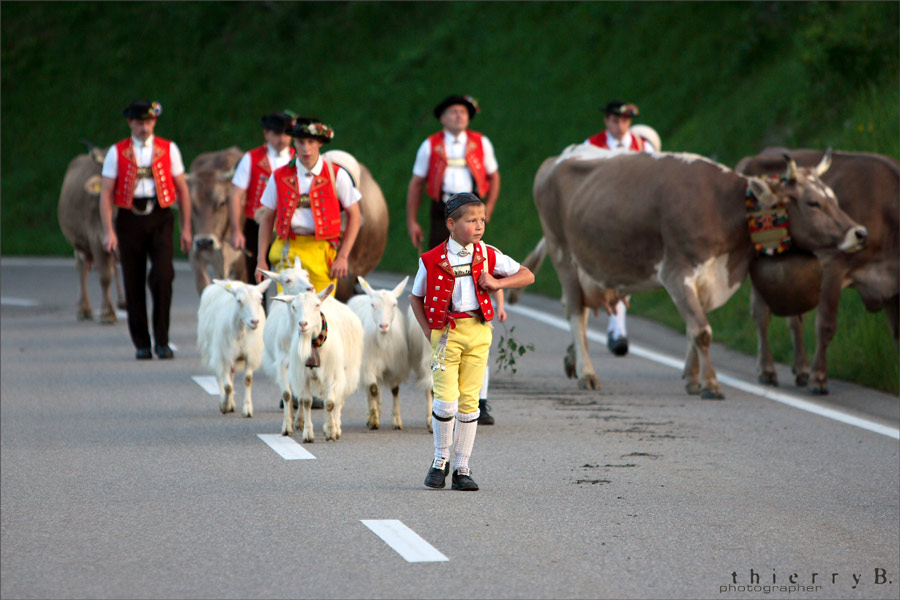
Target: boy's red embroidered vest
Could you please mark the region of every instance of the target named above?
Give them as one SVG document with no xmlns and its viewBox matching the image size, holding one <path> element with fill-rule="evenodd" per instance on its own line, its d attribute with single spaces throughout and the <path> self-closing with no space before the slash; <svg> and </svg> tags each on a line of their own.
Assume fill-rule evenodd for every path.
<svg viewBox="0 0 900 600">
<path fill-rule="evenodd" d="M 248 219 L 253 219 L 255 212 L 260 206 L 260 200 L 272 172 L 272 168 L 268 158 L 268 146 L 265 144 L 247 152 L 250 156 L 250 168 L 249 185 L 246 194 L 244 209 L 245 214 Z M 292 158 L 296 154 L 292 146 L 290 150 Z"/>
<path fill-rule="evenodd" d="M 118 171 L 114 190 L 113 199 L 115 205 L 124 208 L 129 209 L 133 206 L 134 192 L 138 179 L 138 167 L 134 153 L 133 141 L 130 137 L 116 143 L 117 155 L 117 165 Z M 175 183 L 171 172 L 170 141 L 154 136 L 151 164 L 151 172 L 155 182 L 158 205 L 164 209 L 175 203 L 176 193 Z"/>
<path fill-rule="evenodd" d="M 589 143 L 600 148 L 609 149 L 607 140 L 606 129 L 589 138 Z M 636 152 L 640 152 L 644 150 L 644 140 L 637 135 L 631 134 L 631 139 L 632 141 L 629 150 Z"/>
<path fill-rule="evenodd" d="M 448 250 L 446 241 L 420 256 L 426 269 L 426 292 L 423 300 L 430 329 L 442 329 L 447 323 L 452 295 L 456 279 L 452 268 L 447 257 Z M 475 282 L 475 292 L 484 320 L 491 321 L 494 315 L 489 293 L 478 285 L 477 281 L 487 262 L 488 273 L 493 274 L 496 261 L 496 255 L 493 249 L 480 242 L 475 245 L 473 256 L 471 276 Z"/>
<path fill-rule="evenodd" d="M 320 174 L 314 177 L 308 195 L 314 221 L 316 240 L 335 240 L 341 237 L 341 206 L 331 179 L 336 177 L 339 166 L 332 164 L 333 170 L 330 174 L 325 161 Z M 276 185 L 277 203 L 275 229 L 279 237 L 286 241 L 296 237 L 291 228 L 291 220 L 301 198 L 299 183 L 297 179 L 296 156 L 288 164 L 276 169 L 274 176 Z"/>
<path fill-rule="evenodd" d="M 441 196 L 444 173 L 448 163 L 444 141 L 444 130 L 429 136 L 431 152 L 427 178 L 426 193 L 436 202 L 441 200 Z M 467 130 L 467 141 L 465 151 L 465 158 L 466 164 L 473 176 L 478 196 L 484 200 L 490 188 L 484 164 L 484 153 L 482 141 L 482 134 L 471 130 Z"/>
</svg>

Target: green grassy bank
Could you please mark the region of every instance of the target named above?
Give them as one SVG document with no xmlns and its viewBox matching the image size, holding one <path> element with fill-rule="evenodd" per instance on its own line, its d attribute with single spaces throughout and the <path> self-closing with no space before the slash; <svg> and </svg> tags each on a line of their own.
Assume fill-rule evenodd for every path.
<svg viewBox="0 0 900 600">
<path fill-rule="evenodd" d="M 349 150 L 371 169 L 390 204 L 392 245 L 380 265 L 392 271 L 412 271 L 416 259 L 404 226 L 404 198 L 417 145 L 439 126 L 430 111 L 448 93 L 470 93 L 480 100 L 482 111 L 471 125 L 494 141 L 503 178 L 499 209 L 489 226 L 488 239 L 515 257 L 522 259 L 541 235 L 531 198 L 532 177 L 543 159 L 603 128 L 601 106 L 614 97 L 636 102 L 642 111 L 637 121 L 651 124 L 662 136 L 664 149 L 697 152 L 729 165 L 767 145 L 838 148 L 898 155 L 898 4 L 873 2 L 785 3 L 619 3 L 615 2 L 293 3 L 286 2 L 58 3 L 1 2 L 2 90 L 0 97 L 2 255 L 68 255 L 72 252 L 57 228 L 55 208 L 66 164 L 82 150 L 80 137 L 105 147 L 128 134 L 120 110 L 134 97 L 159 100 L 165 108 L 156 132 L 177 141 L 187 162 L 201 152 L 236 144 L 246 149 L 262 142 L 257 119 L 264 112 L 285 108 L 324 119 L 336 128 L 334 147 Z M 900 376 L 896 351 L 880 315 L 866 314 L 853 291 L 842 298 L 840 330 L 831 347 L 829 366 L 831 374 L 897 393 Z M 715 337 L 752 354 L 755 346 L 744 290 L 712 316 Z M 683 327 L 668 298 L 655 292 L 634 297 L 635 311 Z M 558 294 L 556 276 L 547 264 L 534 286 L 537 291 Z M 788 358 L 783 334 L 774 332 L 779 361 Z"/>
</svg>

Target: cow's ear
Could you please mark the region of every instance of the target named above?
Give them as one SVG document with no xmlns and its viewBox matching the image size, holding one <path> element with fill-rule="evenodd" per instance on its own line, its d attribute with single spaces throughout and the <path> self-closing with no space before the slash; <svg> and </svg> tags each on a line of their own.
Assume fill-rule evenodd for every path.
<svg viewBox="0 0 900 600">
<path fill-rule="evenodd" d="M 761 206 L 768 207 L 775 203 L 775 198 L 770 187 L 768 185 L 763 179 L 756 177 L 749 177 L 748 184 L 752 193 L 758 200 Z"/>
</svg>

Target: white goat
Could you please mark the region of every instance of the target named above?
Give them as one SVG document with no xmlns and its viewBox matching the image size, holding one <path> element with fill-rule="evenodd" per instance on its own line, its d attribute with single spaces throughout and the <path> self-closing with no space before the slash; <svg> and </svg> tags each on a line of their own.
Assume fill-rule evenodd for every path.
<svg viewBox="0 0 900 600">
<path fill-rule="evenodd" d="M 432 421 L 433 401 L 433 373 L 431 367 L 432 350 L 429 339 L 425 337 L 417 320 L 411 306 L 407 310 L 406 320 L 409 361 L 412 374 L 416 382 L 416 387 L 425 393 L 426 401 L 426 424 L 429 432 L 433 431 Z"/>
<path fill-rule="evenodd" d="M 246 417 L 252 417 L 253 410 L 251 392 L 254 371 L 260 367 L 263 350 L 263 334 L 266 318 L 262 305 L 263 294 L 272 282 L 267 280 L 255 286 L 238 281 L 216 279 L 202 291 L 198 315 L 197 341 L 202 359 L 216 374 L 220 390 L 220 409 L 223 414 L 235 411 L 234 392 L 234 374 L 237 369 L 243 370 L 245 390 L 242 414 Z"/>
<path fill-rule="evenodd" d="M 287 304 L 280 302 L 272 302 L 268 314 L 266 327 L 263 333 L 264 346 L 263 367 L 280 388 L 283 402 L 290 403 L 294 395 L 291 391 L 288 373 L 291 344 L 296 322 L 291 317 Z M 300 259 L 295 257 L 294 266 L 279 273 L 258 269 L 264 275 L 281 286 L 285 294 L 294 294 L 315 290 L 309 280 L 309 274 L 302 266 Z"/>
<path fill-rule="evenodd" d="M 366 386 L 368 405 L 367 425 L 369 429 L 378 429 L 380 425 L 381 401 L 379 384 L 389 385 L 393 396 L 393 429 L 403 429 L 398 396 L 400 384 L 408 379 L 410 368 L 405 321 L 401 312 L 397 309 L 398 299 L 407 284 L 408 276 L 392 290 L 374 290 L 362 276 L 358 276 L 358 280 L 365 294 L 351 297 L 346 304 L 361 320 L 364 332 L 364 346 L 360 386 Z"/>
<path fill-rule="evenodd" d="M 291 318 L 296 322 L 295 334 L 292 338 L 288 373 L 291 391 L 300 398 L 300 409 L 291 423 L 292 403 L 285 400 L 282 435 L 291 435 L 292 427 L 303 430 L 303 442 L 315 442 L 311 416 L 312 396 L 323 398 L 326 412 L 324 430 L 327 440 L 338 440 L 341 436 L 341 412 L 346 398 L 358 388 L 363 348 L 363 329 L 359 318 L 347 306 L 330 296 L 334 287 L 333 283 L 317 294 L 312 292 L 276 296 L 274 300 L 288 303 Z"/>
</svg>

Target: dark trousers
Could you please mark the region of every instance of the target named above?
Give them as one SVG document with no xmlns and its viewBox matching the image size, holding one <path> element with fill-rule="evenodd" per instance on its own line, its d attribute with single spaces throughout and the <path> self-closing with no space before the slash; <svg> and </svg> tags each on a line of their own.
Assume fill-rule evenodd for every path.
<svg viewBox="0 0 900 600">
<path fill-rule="evenodd" d="M 446 219 L 444 213 L 445 207 L 445 203 L 441 201 L 435 201 L 431 200 L 431 209 L 430 230 L 429 234 L 428 245 L 425 251 L 429 250 L 437 246 L 447 240 L 449 236 L 449 232 L 446 226 Z"/>
<path fill-rule="evenodd" d="M 247 277 L 247 281 L 252 284 L 256 284 L 256 276 L 258 245 L 258 238 L 259 226 L 253 219 L 247 218 L 243 227 L 243 234 L 245 238 L 245 248 L 246 252 L 244 254 Z M 269 261 L 265 256 L 267 266 Z"/>
<path fill-rule="evenodd" d="M 151 348 L 151 340 L 148 329 L 145 283 L 149 287 L 153 301 L 152 312 L 153 333 L 156 345 L 167 346 L 174 277 L 173 259 L 174 255 L 173 235 L 174 227 L 174 215 L 172 209 L 162 209 L 157 205 L 149 215 L 139 216 L 126 209 L 119 208 L 115 225 L 123 274 L 128 316 L 128 325 L 131 338 L 136 348 Z M 147 276 L 147 260 L 148 256 L 152 265 Z"/>
</svg>

